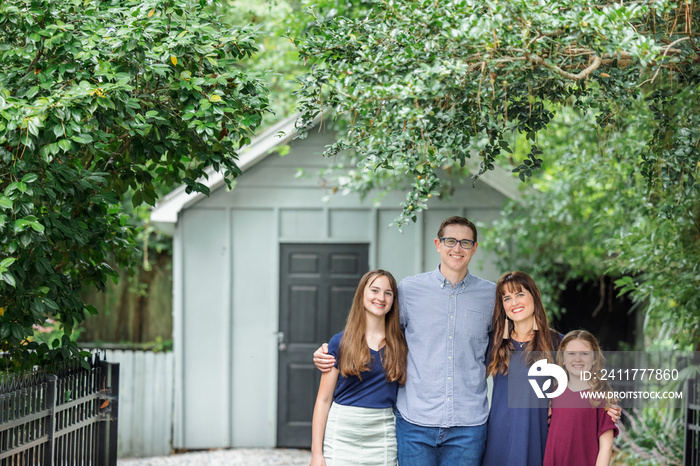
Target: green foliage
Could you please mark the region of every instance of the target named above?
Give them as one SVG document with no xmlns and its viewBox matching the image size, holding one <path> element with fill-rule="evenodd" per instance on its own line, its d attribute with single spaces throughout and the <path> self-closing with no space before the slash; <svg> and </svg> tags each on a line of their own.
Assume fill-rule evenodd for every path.
<svg viewBox="0 0 700 466">
<path fill-rule="evenodd" d="M 352 175 L 336 179 L 337 186 L 365 194 L 374 189 L 406 188 L 408 197 L 398 223 L 414 220 L 430 195 L 440 194 L 445 171 L 460 169 L 472 155 L 479 154 L 482 173 L 492 168 L 497 158 L 512 151 L 507 135 L 514 132 L 525 135 L 532 146 L 522 160 L 515 162 L 515 170 L 525 179 L 542 166 L 537 136 L 552 120 L 552 104 L 570 103 L 576 107 L 601 110 L 600 124 L 607 124 L 616 112 L 623 111 L 628 93 L 660 66 L 689 67 L 695 54 L 684 33 L 681 44 L 668 43 L 680 34 L 672 26 L 685 12 L 673 10 L 674 2 L 656 1 L 625 3 L 576 1 L 512 2 L 457 0 L 444 2 L 379 0 L 366 13 L 355 18 L 315 15 L 315 27 L 299 46 L 301 58 L 313 64 L 311 73 L 300 78 L 300 107 L 307 124 L 322 110 L 332 110 L 335 116 L 349 122 L 339 141 L 325 152 L 330 157 L 349 150 L 340 168 L 359 167 Z"/>
<path fill-rule="evenodd" d="M 262 125 L 268 125 L 293 113 L 296 106 L 296 99 L 292 93 L 296 88 L 295 77 L 307 71 L 305 65 L 299 60 L 297 51 L 288 33 L 303 34 L 303 24 L 299 23 L 303 19 L 298 2 L 279 0 L 262 0 L 253 2 L 240 0 L 228 0 L 222 7 L 222 15 L 231 24 L 252 24 L 259 28 L 259 50 L 255 56 L 248 58 L 241 63 L 245 69 L 262 73 L 270 93 L 270 112 L 265 117 Z"/>
<path fill-rule="evenodd" d="M 222 171 L 229 181 L 239 173 L 236 150 L 247 142 L 268 108 L 268 94 L 263 82 L 253 74 L 238 70 L 235 64 L 256 52 L 257 30 L 252 27 L 230 27 L 220 22 L 203 1 L 185 0 L 175 1 L 7 0 L 0 5 L 0 251 L 0 345 L 16 357 L 17 364 L 32 364 L 41 359 L 67 358 L 78 349 L 70 344 L 53 348 L 27 340 L 34 324 L 42 325 L 49 316 L 57 320 L 66 333 L 65 344 L 74 326 L 96 310 L 82 303 L 79 293 L 82 286 L 104 287 L 106 280 L 117 275 L 109 263 L 129 268 L 135 251 L 134 232 L 123 212 L 122 201 L 127 193 L 133 196 L 133 205 L 155 204 L 158 187 L 186 183 L 188 191 L 208 192 L 199 180 L 209 168 Z"/>
<path fill-rule="evenodd" d="M 432 196 L 449 194 L 450 177 L 466 175 L 467 159 L 478 156 L 481 174 L 498 163 L 508 164 L 521 180 L 532 180 L 542 195 L 525 197 L 522 204 L 511 204 L 488 241 L 501 256 L 503 269 L 527 269 L 543 287 L 548 309 L 558 312 L 554 305 L 559 292 L 574 278 L 597 279 L 606 274 L 616 277 L 618 290 L 646 309 L 648 326 L 669 348 L 686 348 L 700 341 L 699 265 L 700 213 L 698 174 L 700 167 L 700 79 L 694 35 L 700 14 L 691 4 L 668 1 L 619 2 L 555 1 L 539 2 L 380 0 L 364 13 L 353 17 L 314 15 L 315 26 L 300 46 L 300 57 L 312 63 L 312 72 L 300 78 L 300 103 L 305 123 L 326 109 L 347 124 L 338 141 L 325 152 L 338 158 L 333 190 L 352 190 L 364 195 L 376 190 L 405 189 L 407 198 L 397 224 L 414 221 Z"/>
<path fill-rule="evenodd" d="M 47 319 L 43 325 L 33 325 L 34 334 L 32 337 L 28 337 L 28 340 L 46 344 L 50 348 L 55 348 L 61 345 L 65 333 L 56 322 L 51 319 Z M 82 330 L 78 328 L 71 333 L 69 337 L 72 342 L 77 342 L 79 336 Z"/>
<path fill-rule="evenodd" d="M 297 77 L 309 72 L 309 64 L 304 60 L 300 60 L 296 43 L 304 38 L 313 26 L 311 18 L 304 12 L 313 5 L 314 11 L 332 16 L 340 14 L 355 16 L 373 2 L 367 0 L 339 2 L 335 0 L 257 0 L 253 2 L 245 0 L 225 0 L 220 7 L 220 13 L 225 20 L 232 24 L 252 24 L 258 28 L 259 38 L 259 51 L 253 56 L 242 61 L 241 65 L 244 69 L 261 73 L 270 91 L 270 106 L 271 112 L 265 115 L 262 125 L 267 126 L 296 112 L 297 102 L 296 92 L 298 88 Z"/>
<path fill-rule="evenodd" d="M 643 161 L 658 139 L 658 116 L 648 110 L 644 101 L 640 99 L 630 105 L 630 113 L 604 132 L 600 131 L 593 114 L 585 116 L 569 110 L 559 112 L 559 116 L 540 137 L 540 144 L 544 149 L 545 171 L 531 180 L 538 191 L 506 206 L 502 217 L 495 225 L 484 242 L 499 255 L 502 269 L 527 269 L 541 287 L 547 309 L 555 313 L 561 312 L 556 305 L 557 297 L 569 281 L 579 279 L 592 281 L 608 275 L 616 278 L 618 293 L 626 293 L 646 311 L 646 343 L 660 349 L 693 349 L 700 337 L 700 292 L 696 286 L 700 277 L 700 250 L 697 246 L 699 236 L 700 194 L 697 184 L 691 187 L 686 183 L 665 184 L 661 182 L 650 185 Z M 665 104 L 665 114 L 671 124 L 679 125 L 677 108 Z M 698 163 L 697 145 L 700 140 L 690 138 L 690 162 Z M 674 137 L 663 143 L 668 148 L 683 146 Z M 686 101 L 698 102 L 697 95 L 682 95 Z M 698 176 L 697 168 L 682 175 L 689 178 Z M 660 178 L 669 176 L 671 170 L 665 167 Z"/>
<path fill-rule="evenodd" d="M 679 409 L 657 409 L 646 408 L 634 410 L 630 413 L 624 411 L 624 423 L 617 423 L 621 433 L 615 440 L 615 450 L 620 451 L 615 460 L 615 464 L 635 466 L 672 465 L 679 465 L 683 463 L 684 437 L 684 430 L 683 411 Z"/>
</svg>

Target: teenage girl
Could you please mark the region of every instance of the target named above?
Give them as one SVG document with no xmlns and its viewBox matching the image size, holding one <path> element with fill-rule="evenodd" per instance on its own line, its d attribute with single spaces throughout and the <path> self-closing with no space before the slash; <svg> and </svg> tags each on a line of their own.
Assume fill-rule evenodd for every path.
<svg viewBox="0 0 700 466">
<path fill-rule="evenodd" d="M 612 405 L 614 400 L 589 395 L 595 394 L 606 395 L 611 389 L 606 381 L 599 378 L 600 370 L 605 366 L 605 361 L 596 338 L 588 332 L 581 329 L 567 333 L 562 340 L 560 350 L 557 354 L 557 363 L 567 371 L 568 381 L 566 390 L 560 396 L 552 399 L 552 413 L 543 466 L 565 465 L 572 466 L 607 466 L 610 462 L 614 436 L 618 435 L 618 429 L 606 413 L 606 409 Z"/>
<path fill-rule="evenodd" d="M 313 415 L 312 428 L 311 466 L 363 464 L 370 465 L 397 465 L 397 449 L 393 409 L 399 384 L 405 383 L 407 359 L 407 346 L 400 325 L 396 281 L 390 273 L 383 270 L 373 270 L 364 275 L 358 285 L 344 331 L 333 336 L 329 343 L 329 354 L 335 356 L 336 362 L 335 367 L 322 375 Z"/>
</svg>

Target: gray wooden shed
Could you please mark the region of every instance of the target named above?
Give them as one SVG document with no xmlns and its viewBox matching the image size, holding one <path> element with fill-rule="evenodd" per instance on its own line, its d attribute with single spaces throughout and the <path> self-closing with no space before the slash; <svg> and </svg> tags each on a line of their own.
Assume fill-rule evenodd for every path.
<svg viewBox="0 0 700 466">
<path fill-rule="evenodd" d="M 488 226 L 498 215 L 506 198 L 517 196 L 518 179 L 503 170 L 487 173 L 473 187 L 471 181 L 457 187 L 451 200 L 431 200 L 428 211 L 419 215 L 419 221 L 401 231 L 388 225 L 397 217 L 404 193 L 391 193 L 377 203 L 369 199 L 362 203 L 357 195 L 328 195 L 316 176 L 297 177 L 299 167 L 312 176 L 329 163 L 319 155 L 333 139 L 333 133 L 313 130 L 306 139 L 293 139 L 295 118 L 291 116 L 255 139 L 241 154 L 239 164 L 243 172 L 232 191 L 227 189 L 220 175 L 213 173 L 208 181 L 211 195 L 187 194 L 182 186 L 165 197 L 152 211 L 151 221 L 173 228 L 173 339 L 175 355 L 175 379 L 173 447 L 187 449 L 242 447 L 309 447 L 311 416 L 320 374 L 312 365 L 312 351 L 342 328 L 358 280 L 366 270 L 379 267 L 391 271 L 398 279 L 435 268 L 439 261 L 433 242 L 439 222 L 451 215 L 462 215 Z M 470 265 L 470 272 L 493 281 L 501 274 L 481 247 Z M 290 144 L 290 152 L 282 158 L 273 149 L 282 144 Z"/>
</svg>

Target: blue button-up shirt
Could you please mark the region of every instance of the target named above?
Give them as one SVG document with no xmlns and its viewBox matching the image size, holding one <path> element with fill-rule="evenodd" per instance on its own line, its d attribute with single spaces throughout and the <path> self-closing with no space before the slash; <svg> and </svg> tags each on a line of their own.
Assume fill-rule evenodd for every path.
<svg viewBox="0 0 700 466">
<path fill-rule="evenodd" d="M 443 275 L 439 268 L 433 271 L 405 278 L 398 286 L 401 324 L 404 329 L 408 347 L 407 383 L 398 389 L 397 408 L 404 419 L 416 425 L 435 427 L 475 426 L 486 422 L 488 415 L 486 372 L 486 358 L 495 300 L 495 284 L 470 274 L 453 286 Z"/>
</svg>

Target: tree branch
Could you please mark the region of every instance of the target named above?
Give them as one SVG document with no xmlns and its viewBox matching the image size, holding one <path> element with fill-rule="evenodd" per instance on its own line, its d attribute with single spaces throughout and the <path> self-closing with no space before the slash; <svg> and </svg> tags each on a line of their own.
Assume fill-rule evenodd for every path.
<svg viewBox="0 0 700 466">
<path fill-rule="evenodd" d="M 664 52 L 662 53 L 662 57 L 665 56 L 670 51 L 674 50 L 674 51 L 678 50 L 679 53 L 680 51 L 681 50 L 671 48 L 676 44 L 685 40 L 689 40 L 691 38 L 689 37 L 683 37 L 676 40 L 664 48 Z M 660 64 L 651 80 L 652 84 L 656 78 L 661 68 Z"/>
<path fill-rule="evenodd" d="M 38 62 L 43 54 L 43 41 L 42 44 L 33 60 L 32 61 L 29 65 L 26 73 L 18 80 L 18 84 L 22 82 L 31 74 L 34 69 L 35 64 Z"/>
<path fill-rule="evenodd" d="M 594 71 L 600 67 L 602 60 L 598 55 L 592 55 L 591 58 L 592 63 L 588 67 L 577 74 L 573 74 L 563 70 L 557 66 L 549 64 L 542 58 L 533 54 L 526 53 L 524 58 L 532 63 L 543 66 L 568 79 L 575 80 L 580 80 L 586 78 Z"/>
</svg>

